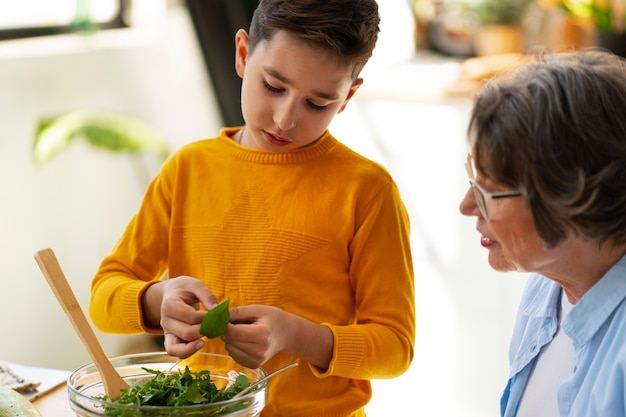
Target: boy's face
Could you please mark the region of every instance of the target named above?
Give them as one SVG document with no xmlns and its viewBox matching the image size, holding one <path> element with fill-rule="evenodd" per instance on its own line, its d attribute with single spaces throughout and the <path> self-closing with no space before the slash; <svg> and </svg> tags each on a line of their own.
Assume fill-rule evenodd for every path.
<svg viewBox="0 0 626 417">
<path fill-rule="evenodd" d="M 257 149 L 275 152 L 282 152 L 309 145 L 317 140 L 327 129 L 334 116 L 342 111 L 350 99 L 362 83 L 361 79 L 353 80 L 349 78 L 351 67 L 332 59 L 327 52 L 320 51 L 296 39 L 284 31 L 277 32 L 271 41 L 258 43 L 252 54 L 248 54 L 249 50 L 248 37 L 245 31 L 241 30 L 236 34 L 236 72 L 242 79 L 242 93 L 241 97 L 243 117 L 246 122 L 244 137 L 245 145 Z"/>
</svg>

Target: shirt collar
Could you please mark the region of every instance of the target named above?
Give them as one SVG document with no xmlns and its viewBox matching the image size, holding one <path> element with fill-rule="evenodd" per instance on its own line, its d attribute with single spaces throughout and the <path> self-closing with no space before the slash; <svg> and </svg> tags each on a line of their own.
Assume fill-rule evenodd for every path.
<svg viewBox="0 0 626 417">
<path fill-rule="evenodd" d="M 532 295 L 532 299 L 529 299 L 523 313 L 530 317 L 539 317 L 552 318 L 556 320 L 557 312 L 558 302 L 561 291 L 561 286 L 549 279 L 544 279 L 541 283 L 541 288 L 537 289 Z"/>
<path fill-rule="evenodd" d="M 626 297 L 626 254 L 591 288 L 582 297 L 574 306 L 563 323 L 563 329 L 568 336 L 573 340 L 575 346 L 586 343 L 600 328 L 618 306 Z"/>
</svg>

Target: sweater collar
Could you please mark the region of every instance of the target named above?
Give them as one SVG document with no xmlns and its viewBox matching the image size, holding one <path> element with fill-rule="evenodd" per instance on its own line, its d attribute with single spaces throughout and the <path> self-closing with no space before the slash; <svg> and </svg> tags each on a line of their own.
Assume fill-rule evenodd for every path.
<svg viewBox="0 0 626 417">
<path fill-rule="evenodd" d="M 217 139 L 224 143 L 226 151 L 234 157 L 251 162 L 262 164 L 281 164 L 298 163 L 314 159 L 329 152 L 334 147 L 338 144 L 337 139 L 332 136 L 327 129 L 320 139 L 313 144 L 305 147 L 283 152 L 270 152 L 262 150 L 253 149 L 242 146 L 232 140 L 232 136 L 243 127 L 239 127 L 232 127 L 222 128 Z"/>
</svg>

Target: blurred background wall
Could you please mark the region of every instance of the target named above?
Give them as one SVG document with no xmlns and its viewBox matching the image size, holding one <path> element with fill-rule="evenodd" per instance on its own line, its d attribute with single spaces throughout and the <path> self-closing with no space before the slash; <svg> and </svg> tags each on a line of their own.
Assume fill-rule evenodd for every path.
<svg viewBox="0 0 626 417">
<path fill-rule="evenodd" d="M 64 35 L 0 42 L 0 169 L 2 206 L 0 210 L 0 274 L 3 284 L 0 294 L 0 359 L 32 365 L 72 369 L 89 360 L 86 352 L 34 261 L 33 255 L 38 249 L 50 247 L 54 250 L 83 308 L 87 311 L 90 280 L 101 260 L 110 250 L 137 208 L 147 183 L 159 168 L 160 158 L 150 154 L 134 156 L 91 147 L 84 141 L 77 140 L 43 165 L 35 165 L 31 153 L 35 131 L 39 118 L 79 109 L 111 110 L 131 114 L 154 126 L 167 138 L 172 149 L 192 140 L 214 135 L 221 122 L 211 85 L 204 69 L 194 33 L 184 7 L 169 7 L 161 0 L 145 2 L 142 18 L 134 28 L 98 32 L 90 36 Z M 99 334 L 107 352 L 115 354 L 128 342 L 128 338 Z"/>
</svg>

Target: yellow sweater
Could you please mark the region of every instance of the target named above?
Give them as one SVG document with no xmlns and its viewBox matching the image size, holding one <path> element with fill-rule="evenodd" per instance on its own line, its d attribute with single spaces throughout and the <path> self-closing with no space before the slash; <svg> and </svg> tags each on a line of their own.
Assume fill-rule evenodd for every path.
<svg viewBox="0 0 626 417">
<path fill-rule="evenodd" d="M 334 352 L 329 368 L 322 370 L 305 363 L 273 378 L 269 385 L 269 399 L 262 416 L 365 416 L 364 407 L 371 397 L 370 379 L 394 378 L 408 369 L 413 357 L 415 329 L 414 281 L 409 239 L 409 220 L 396 185 L 385 169 L 350 150 L 328 133 L 313 145 L 284 153 L 272 153 L 242 147 L 229 139 L 239 128 L 226 128 L 216 138 L 189 144 L 170 157 L 148 188 L 141 206 L 110 255 L 104 259 L 92 283 L 90 314 L 95 325 L 103 332 L 129 334 L 142 332 L 159 333 L 160 329 L 146 328 L 142 321 L 140 296 L 150 283 L 158 281 L 166 273 L 171 277 L 186 275 L 204 280 L 219 300 L 229 296 L 231 306 L 254 304 L 272 305 L 329 327 L 334 335 Z M 268 373 L 297 359 L 280 353 L 262 366 Z M 206 352 L 225 353 L 223 343 L 217 338 L 207 341 Z"/>
</svg>

